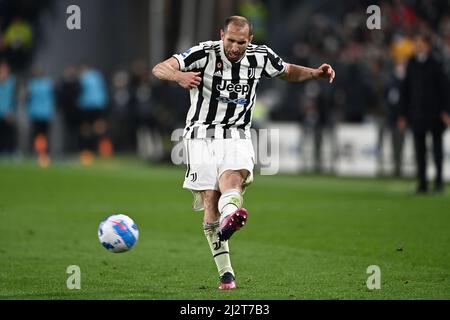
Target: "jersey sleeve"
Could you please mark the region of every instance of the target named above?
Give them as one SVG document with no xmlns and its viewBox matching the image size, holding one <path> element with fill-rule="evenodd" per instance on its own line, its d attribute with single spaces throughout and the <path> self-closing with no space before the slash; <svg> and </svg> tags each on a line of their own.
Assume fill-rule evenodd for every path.
<svg viewBox="0 0 450 320">
<path fill-rule="evenodd" d="M 198 45 L 190 48 L 183 53 L 179 54 L 174 54 L 173 56 L 178 62 L 180 67 L 180 71 L 187 72 L 185 71 L 190 71 L 194 69 L 200 69 L 205 67 L 207 62 L 207 53 L 203 44 L 201 43 Z"/>
<path fill-rule="evenodd" d="M 263 75 L 269 78 L 273 78 L 278 76 L 284 73 L 286 68 L 286 63 L 271 49 L 267 47 L 267 58 L 264 66 Z"/>
</svg>

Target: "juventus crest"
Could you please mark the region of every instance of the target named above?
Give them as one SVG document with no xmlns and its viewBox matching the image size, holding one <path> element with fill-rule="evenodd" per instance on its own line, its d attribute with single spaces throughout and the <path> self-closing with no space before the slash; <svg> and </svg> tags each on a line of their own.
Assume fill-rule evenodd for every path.
<svg viewBox="0 0 450 320">
<path fill-rule="evenodd" d="M 248 68 L 248 78 L 251 79 L 255 78 L 255 68 Z"/>
</svg>

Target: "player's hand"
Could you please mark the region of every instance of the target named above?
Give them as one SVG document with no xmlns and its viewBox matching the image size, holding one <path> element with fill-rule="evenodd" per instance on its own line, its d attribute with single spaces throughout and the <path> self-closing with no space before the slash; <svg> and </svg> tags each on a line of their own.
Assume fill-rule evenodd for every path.
<svg viewBox="0 0 450 320">
<path fill-rule="evenodd" d="M 324 78 L 329 80 L 329 83 L 332 83 L 335 77 L 335 72 L 332 67 L 328 64 L 323 64 L 317 69 L 318 73 L 318 78 Z"/>
<path fill-rule="evenodd" d="M 443 112 L 441 116 L 442 120 L 445 124 L 446 126 L 450 126 L 450 114 L 446 112 Z"/>
<path fill-rule="evenodd" d="M 189 90 L 198 87 L 200 84 L 202 80 L 200 76 L 202 72 L 182 72 L 178 71 L 176 77 L 176 82 L 182 87 Z"/>
<path fill-rule="evenodd" d="M 405 117 L 401 117 L 398 119 L 397 126 L 400 131 L 404 131 L 405 130 L 407 125 L 407 121 Z"/>
</svg>

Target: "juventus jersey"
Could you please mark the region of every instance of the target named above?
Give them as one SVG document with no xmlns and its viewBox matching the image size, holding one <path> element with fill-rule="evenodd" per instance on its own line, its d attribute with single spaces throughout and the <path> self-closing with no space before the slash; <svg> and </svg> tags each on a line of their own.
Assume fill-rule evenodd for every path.
<svg viewBox="0 0 450 320">
<path fill-rule="evenodd" d="M 188 139 L 207 138 L 222 139 L 233 138 L 250 139 L 250 130 L 253 108 L 255 104 L 256 91 L 261 77 L 271 78 L 279 76 L 284 72 L 286 67 L 282 59 L 269 48 L 263 45 L 259 46 L 250 43 L 241 61 L 235 62 L 230 62 L 225 55 L 222 41 L 207 41 L 193 47 L 181 54 L 177 54 L 173 56 L 178 61 L 181 71 L 188 71 L 201 72 L 202 83 L 196 88 L 190 90 L 190 98 L 191 104 L 187 116 L 184 132 L 184 138 Z"/>
</svg>

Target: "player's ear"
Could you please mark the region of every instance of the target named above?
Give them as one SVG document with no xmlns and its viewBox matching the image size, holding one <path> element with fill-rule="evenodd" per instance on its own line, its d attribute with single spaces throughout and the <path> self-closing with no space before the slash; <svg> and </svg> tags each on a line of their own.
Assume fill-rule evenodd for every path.
<svg viewBox="0 0 450 320">
<path fill-rule="evenodd" d="M 224 37 L 225 33 L 223 29 L 221 29 L 220 31 L 220 35 L 222 42 L 224 39 Z"/>
<path fill-rule="evenodd" d="M 249 39 L 249 43 L 251 43 L 253 38 L 253 35 L 250 35 Z"/>
</svg>

